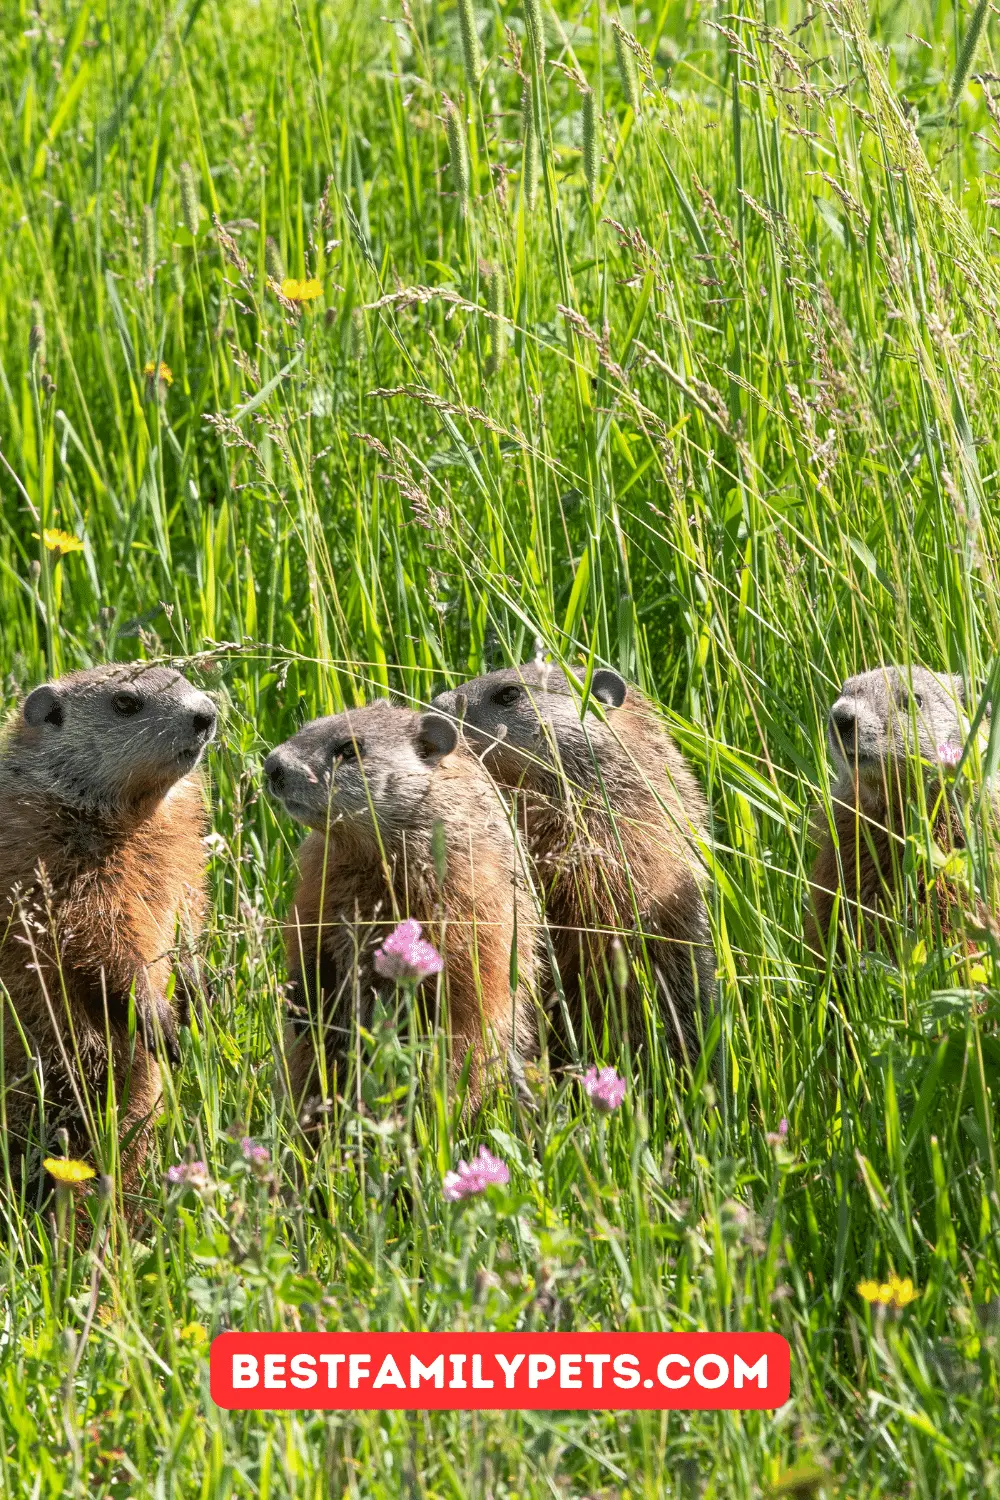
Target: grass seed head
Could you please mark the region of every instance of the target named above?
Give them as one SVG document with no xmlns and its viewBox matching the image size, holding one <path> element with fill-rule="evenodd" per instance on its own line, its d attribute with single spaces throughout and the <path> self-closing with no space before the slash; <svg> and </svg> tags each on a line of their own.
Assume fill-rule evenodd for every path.
<svg viewBox="0 0 1000 1500">
<path fill-rule="evenodd" d="M 33 300 L 31 306 L 32 323 L 29 330 L 28 347 L 29 359 L 37 358 L 39 365 L 43 364 L 45 359 L 45 330 L 43 309 L 39 300 Z"/>
<path fill-rule="evenodd" d="M 265 262 L 268 275 L 279 284 L 286 279 L 285 267 L 278 244 L 272 236 L 267 236 L 265 244 Z"/>
<path fill-rule="evenodd" d="M 588 196 L 592 203 L 596 201 L 597 196 L 600 159 L 599 126 L 596 96 L 592 90 L 588 90 L 582 97 L 582 145 L 583 167 Z"/>
<path fill-rule="evenodd" d="M 545 43 L 543 17 L 541 0 L 524 0 L 524 13 L 525 25 L 532 65 L 536 72 L 541 73 L 545 62 Z"/>
<path fill-rule="evenodd" d="M 473 0 L 458 0 L 458 14 L 463 54 L 464 66 L 468 88 L 473 91 L 477 88 L 483 69 L 483 57 L 476 22 Z"/>
<path fill-rule="evenodd" d="M 182 221 L 189 234 L 195 237 L 198 232 L 200 213 L 200 202 L 193 172 L 189 163 L 183 162 L 179 169 L 179 183 Z"/>
<path fill-rule="evenodd" d="M 949 108 L 954 109 L 963 93 L 976 56 L 990 8 L 990 0 L 979 0 L 968 24 L 957 59 L 949 96 Z"/>
<path fill-rule="evenodd" d="M 142 275 L 148 284 L 152 284 L 155 275 L 156 263 L 156 228 L 154 212 L 150 205 L 145 205 L 143 212 L 141 245 L 142 267 Z"/>
<path fill-rule="evenodd" d="M 537 195 L 539 168 L 538 141 L 535 126 L 532 90 L 530 81 L 525 83 L 522 98 L 522 124 L 524 147 L 522 189 L 524 203 L 530 211 L 534 208 Z"/>
<path fill-rule="evenodd" d="M 616 63 L 623 94 L 636 119 L 641 116 L 641 95 L 635 56 L 630 45 L 630 39 L 621 24 L 614 22 L 613 30 Z"/>
<path fill-rule="evenodd" d="M 492 376 L 497 372 L 503 360 L 506 350 L 506 326 L 504 322 L 505 289 L 502 269 L 497 265 L 485 267 L 485 277 L 488 309 L 495 316 L 490 320 L 489 333 L 489 350 L 485 364 L 486 375 Z"/>
<path fill-rule="evenodd" d="M 350 322 L 349 345 L 349 353 L 352 360 L 360 361 L 364 359 L 366 351 L 366 328 L 364 310 L 360 307 L 355 307 L 352 312 Z"/>
<path fill-rule="evenodd" d="M 450 165 L 453 184 L 459 203 L 460 214 L 464 217 L 468 210 L 470 190 L 470 169 L 467 140 L 465 126 L 459 111 L 453 102 L 445 96 L 444 102 L 446 131 L 450 156 Z"/>
</svg>

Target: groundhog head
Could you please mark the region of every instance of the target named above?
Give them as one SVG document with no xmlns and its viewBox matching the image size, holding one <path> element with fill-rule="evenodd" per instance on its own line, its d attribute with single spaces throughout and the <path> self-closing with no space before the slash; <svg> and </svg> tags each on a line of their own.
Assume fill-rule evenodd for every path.
<svg viewBox="0 0 1000 1500">
<path fill-rule="evenodd" d="M 878 789 L 885 786 L 888 770 L 918 763 L 955 764 L 964 745 L 969 726 L 964 707 L 964 688 L 960 677 L 933 673 L 924 668 L 884 665 L 848 680 L 829 713 L 828 736 L 831 755 L 838 772 Z"/>
<path fill-rule="evenodd" d="M 35 688 L 24 701 L 10 752 L 16 771 L 42 787 L 48 797 L 85 811 L 112 814 L 158 802 L 176 782 L 193 770 L 217 728 L 217 712 L 211 699 L 175 670 L 135 663 L 102 667 L 65 676 Z"/>
<path fill-rule="evenodd" d="M 537 775 L 545 776 L 561 766 L 572 777 L 590 778 L 594 746 L 609 733 L 592 712 L 581 716 L 581 697 L 558 666 L 537 662 L 489 673 L 435 698 L 433 705 L 463 723 L 468 738 L 502 785 L 530 784 Z M 591 680 L 591 697 L 609 713 L 622 706 L 628 689 L 625 682 L 614 670 L 597 669 Z M 582 689 L 583 672 L 575 674 Z"/>
<path fill-rule="evenodd" d="M 337 822 L 348 821 L 361 828 L 372 829 L 377 825 L 383 835 L 416 827 L 436 769 L 458 743 L 457 727 L 438 712 L 419 713 L 381 702 L 370 707 L 315 720 L 270 753 L 263 766 L 270 791 L 294 818 L 313 829 L 323 830 Z"/>
</svg>

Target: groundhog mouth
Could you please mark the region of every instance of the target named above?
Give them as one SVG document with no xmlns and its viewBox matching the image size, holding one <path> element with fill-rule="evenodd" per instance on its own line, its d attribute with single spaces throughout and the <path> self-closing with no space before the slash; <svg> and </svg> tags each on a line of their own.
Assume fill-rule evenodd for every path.
<svg viewBox="0 0 1000 1500">
<path fill-rule="evenodd" d="M 176 752 L 174 758 L 175 763 L 184 770 L 191 770 L 199 761 L 205 747 L 203 743 L 186 747 Z"/>
<path fill-rule="evenodd" d="M 883 761 L 881 756 L 860 752 L 852 748 L 846 749 L 840 746 L 835 746 L 834 750 L 844 764 L 862 775 L 872 774 L 882 768 Z"/>
<path fill-rule="evenodd" d="M 308 826 L 313 826 L 318 823 L 325 825 L 328 818 L 331 822 L 336 820 L 336 815 L 325 800 L 321 806 L 288 794 L 276 794 L 287 814 L 296 820 Z"/>
<path fill-rule="evenodd" d="M 877 763 L 878 757 L 858 748 L 853 745 L 845 745 L 841 742 L 831 739 L 830 743 L 833 751 L 843 759 L 849 762 L 860 766 Z"/>
<path fill-rule="evenodd" d="M 881 763 L 881 756 L 868 750 L 853 733 L 843 737 L 831 728 L 827 736 L 829 748 L 833 756 L 847 764 L 861 769 Z"/>
</svg>

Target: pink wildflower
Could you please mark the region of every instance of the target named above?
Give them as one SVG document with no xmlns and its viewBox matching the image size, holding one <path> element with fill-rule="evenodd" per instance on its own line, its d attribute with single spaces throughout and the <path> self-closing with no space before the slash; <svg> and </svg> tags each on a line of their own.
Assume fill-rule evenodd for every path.
<svg viewBox="0 0 1000 1500">
<path fill-rule="evenodd" d="M 504 1186 L 510 1182 L 510 1172 L 506 1163 L 491 1154 L 486 1147 L 481 1146 L 478 1157 L 470 1163 L 460 1159 L 457 1171 L 446 1172 L 443 1181 L 443 1193 L 446 1200 L 454 1202 L 481 1193 L 491 1185 Z"/>
<path fill-rule="evenodd" d="M 400 982 L 418 983 L 429 976 L 440 972 L 443 967 L 443 959 L 430 942 L 423 939 L 421 926 L 415 919 L 409 918 L 400 923 L 374 954 L 375 971 L 382 977 Z"/>
<path fill-rule="evenodd" d="M 240 1142 L 241 1151 L 245 1159 L 255 1167 L 266 1167 L 270 1162 L 270 1151 L 264 1146 L 257 1143 L 250 1137 L 243 1137 Z"/>
<path fill-rule="evenodd" d="M 165 1181 L 171 1185 L 182 1184 L 200 1191 L 208 1187 L 209 1183 L 208 1167 L 204 1161 L 191 1161 L 176 1164 L 167 1170 Z"/>
<path fill-rule="evenodd" d="M 962 747 L 954 742 L 947 742 L 937 746 L 937 758 L 940 764 L 949 768 L 956 768 L 962 757 Z"/>
<path fill-rule="evenodd" d="M 619 1076 L 614 1068 L 609 1066 L 598 1070 L 596 1066 L 592 1066 L 583 1078 L 583 1087 L 595 1108 L 601 1113 L 609 1114 L 618 1109 L 624 1098 L 626 1090 L 626 1081 Z"/>
<path fill-rule="evenodd" d="M 783 1145 L 787 1136 L 788 1130 L 788 1122 L 786 1118 L 782 1118 L 776 1132 L 767 1132 L 765 1138 L 768 1144 L 773 1147 Z"/>
</svg>

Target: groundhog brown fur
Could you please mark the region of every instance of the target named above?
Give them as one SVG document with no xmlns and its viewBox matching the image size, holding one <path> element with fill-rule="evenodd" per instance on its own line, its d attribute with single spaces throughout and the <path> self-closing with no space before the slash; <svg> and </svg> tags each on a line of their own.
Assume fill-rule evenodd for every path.
<svg viewBox="0 0 1000 1500">
<path fill-rule="evenodd" d="M 69 675 L 33 690 L 0 737 L 0 980 L 6 1083 L 5 1113 L 14 1171 L 33 1143 L 57 1155 L 55 1130 L 66 1127 L 72 1156 L 94 1155 L 93 1126 L 113 1077 L 124 1187 L 135 1187 L 161 1088 L 153 1041 L 158 1031 L 171 1053 L 177 1047 L 178 1007 L 165 996 L 179 925 L 196 932 L 203 918 L 205 872 L 203 786 L 196 766 L 217 725 L 212 701 L 174 670 L 134 664 L 102 667 Z M 134 987 L 137 1025 L 133 1043 L 128 1036 L 129 1000 Z"/>
<path fill-rule="evenodd" d="M 707 805 L 693 775 L 651 704 L 612 670 L 596 670 L 591 678 L 591 697 L 604 712 L 582 714 L 582 673 L 573 685 L 559 667 L 539 662 L 484 675 L 434 699 L 434 705 L 459 720 L 494 778 L 517 797 L 518 819 L 536 869 L 555 960 L 578 1046 L 582 1040 L 583 991 L 593 1032 L 600 1047 L 605 1020 L 614 1016 L 612 940 L 617 936 L 626 948 L 625 1024 L 634 1050 L 646 1042 L 646 1023 L 633 961 L 644 946 L 650 960 L 670 1050 L 679 1058 L 697 1056 L 699 1013 L 703 1022 L 714 990 L 715 957 L 692 833 L 707 837 Z M 560 1034 L 556 1007 L 556 1053 L 569 1043 Z"/>
<path fill-rule="evenodd" d="M 903 871 L 907 826 L 920 806 L 920 782 L 935 844 L 946 854 L 965 846 L 962 824 L 943 774 L 959 757 L 969 732 L 962 679 L 916 667 L 884 665 L 847 680 L 828 717 L 828 747 L 837 774 L 832 793 L 833 829 L 820 809 L 813 829 L 820 846 L 810 876 L 810 907 L 806 919 L 806 943 L 817 954 L 827 951 L 836 898 L 840 896 L 837 944 L 872 949 L 879 935 L 892 949 L 911 922 L 902 908 L 905 883 Z M 946 877 L 928 881 L 919 869 L 913 878 L 914 912 L 929 914 L 938 933 L 946 942 L 964 926 L 961 908 L 977 927 L 992 925 L 986 906 L 959 891 Z"/>
<path fill-rule="evenodd" d="M 415 919 L 445 959 L 444 975 L 453 1068 L 458 1071 L 471 1051 L 467 1107 L 477 1109 L 488 1082 L 487 1057 L 512 1060 L 533 1055 L 534 926 L 530 907 L 523 899 L 518 847 L 505 809 L 488 775 L 445 717 L 381 703 L 312 722 L 270 754 L 264 765 L 269 788 L 292 816 L 313 830 L 300 848 L 300 880 L 285 935 L 293 999 L 309 1013 L 309 1032 L 291 1041 L 289 1080 L 296 1105 L 320 1088 L 316 1041 L 320 1034 L 329 1066 L 346 1057 L 355 1017 L 367 1026 L 377 993 L 393 986 L 375 970 L 374 953 L 402 917 Z M 442 829 L 446 866 L 441 890 L 432 847 L 436 824 Z M 516 930 L 518 985 L 511 995 L 511 952 Z"/>
</svg>

